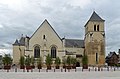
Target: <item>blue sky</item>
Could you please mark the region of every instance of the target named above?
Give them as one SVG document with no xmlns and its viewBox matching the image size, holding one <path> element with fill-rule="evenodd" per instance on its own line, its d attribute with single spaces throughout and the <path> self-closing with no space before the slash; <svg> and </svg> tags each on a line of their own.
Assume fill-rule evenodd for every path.
<svg viewBox="0 0 120 79">
<path fill-rule="evenodd" d="M 90 17 L 93 11 L 94 11 L 105 20 L 105 24 L 106 42 L 106 53 L 109 53 L 110 51 L 114 51 L 118 52 L 120 45 L 119 40 L 120 42 L 120 30 L 119 32 L 120 26 L 120 1 L 118 0 L 99 0 L 101 1 L 95 0 L 0 0 L 0 53 L 12 53 L 12 42 L 13 44 L 15 40 L 20 38 L 21 34 L 31 36 L 39 26 L 44 20 L 45 19 L 47 19 L 59 35 L 61 38 L 65 36 L 67 38 L 72 38 L 76 39 L 76 38 L 80 39 L 84 39 L 84 26 L 87 21 Z"/>
</svg>

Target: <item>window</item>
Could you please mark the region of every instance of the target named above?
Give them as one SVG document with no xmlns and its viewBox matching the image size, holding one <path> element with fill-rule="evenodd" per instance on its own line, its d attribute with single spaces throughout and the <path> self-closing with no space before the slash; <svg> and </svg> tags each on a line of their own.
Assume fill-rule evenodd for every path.
<svg viewBox="0 0 120 79">
<path fill-rule="evenodd" d="M 83 56 L 81 55 L 76 55 L 76 58 L 81 58 Z"/>
<path fill-rule="evenodd" d="M 34 58 L 39 58 L 40 56 L 40 50 L 39 46 L 35 46 L 34 51 Z"/>
<path fill-rule="evenodd" d="M 96 64 L 98 64 L 98 53 L 96 53 Z"/>
<path fill-rule="evenodd" d="M 51 50 L 51 56 L 52 58 L 56 58 L 56 47 L 52 47 Z"/>
<path fill-rule="evenodd" d="M 96 31 L 96 25 L 94 25 L 94 31 Z"/>
<path fill-rule="evenodd" d="M 97 31 L 99 31 L 99 25 L 97 25 Z"/>
<path fill-rule="evenodd" d="M 45 39 L 45 35 L 43 35 L 43 39 Z"/>
</svg>

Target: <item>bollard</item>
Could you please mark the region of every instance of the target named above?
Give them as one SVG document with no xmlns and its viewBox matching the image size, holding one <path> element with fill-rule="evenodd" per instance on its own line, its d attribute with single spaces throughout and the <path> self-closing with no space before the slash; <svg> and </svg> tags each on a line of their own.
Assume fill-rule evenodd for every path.
<svg viewBox="0 0 120 79">
<path fill-rule="evenodd" d="M 82 67 L 82 71 L 83 73 L 83 69 Z"/>
<path fill-rule="evenodd" d="M 25 72 L 25 69 L 23 69 L 23 72 Z"/>
<path fill-rule="evenodd" d="M 40 73 L 40 68 L 39 71 Z"/>
<path fill-rule="evenodd" d="M 109 67 L 107 67 L 107 71 L 109 71 Z"/>
<path fill-rule="evenodd" d="M 61 69 L 61 72 L 63 72 L 63 69 Z"/>
<path fill-rule="evenodd" d="M 100 67 L 98 67 L 98 71 L 100 71 Z"/>
<path fill-rule="evenodd" d="M 55 73 L 55 68 L 54 71 Z"/>
<path fill-rule="evenodd" d="M 65 71 L 66 73 L 66 69 L 65 67 Z"/>
<path fill-rule="evenodd" d="M 75 67 L 75 73 L 77 71 Z"/>
<path fill-rule="evenodd" d="M 17 72 L 17 68 L 15 68 L 15 72 Z"/>
<path fill-rule="evenodd" d="M 89 71 L 90 73 L 90 69 L 89 67 Z"/>
<path fill-rule="evenodd" d="M 27 69 L 27 72 L 29 72 L 29 69 Z"/>
<path fill-rule="evenodd" d="M 96 71 L 97 71 L 96 67 L 95 70 Z"/>
<path fill-rule="evenodd" d="M 115 72 L 115 67 L 114 70 Z"/>
<path fill-rule="evenodd" d="M 101 68 L 101 71 L 103 71 L 103 68 Z"/>
<path fill-rule="evenodd" d="M 46 72 L 48 72 L 48 69 L 46 69 Z"/>
<path fill-rule="evenodd" d="M 31 69 L 31 72 L 33 72 L 33 69 Z"/>
</svg>

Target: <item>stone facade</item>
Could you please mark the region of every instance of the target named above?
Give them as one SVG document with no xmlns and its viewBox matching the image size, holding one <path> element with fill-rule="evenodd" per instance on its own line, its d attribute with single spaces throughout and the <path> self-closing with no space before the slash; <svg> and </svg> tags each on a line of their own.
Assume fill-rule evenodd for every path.
<svg viewBox="0 0 120 79">
<path fill-rule="evenodd" d="M 85 28 L 85 36 L 84 40 L 76 39 L 70 39 L 62 38 L 62 40 L 52 27 L 46 19 L 34 33 L 31 37 L 26 36 L 22 36 L 20 40 L 16 40 L 14 44 L 13 45 L 13 63 L 15 64 L 19 64 L 19 60 L 21 55 L 25 56 L 28 55 L 32 56 L 36 58 L 40 56 L 41 56 L 44 64 L 47 53 L 48 54 L 52 55 L 54 52 L 54 54 L 53 58 L 60 57 L 61 61 L 62 59 L 62 58 L 69 55 L 75 57 L 79 56 L 78 57 L 77 59 L 80 60 L 79 62 L 81 63 L 81 60 L 84 53 L 87 54 L 89 61 L 89 65 L 96 65 L 96 64 L 100 65 L 104 65 L 105 59 L 105 41 L 104 34 L 105 36 L 104 25 L 104 20 L 96 21 L 90 20 L 86 23 Z M 100 31 L 94 31 L 93 29 L 95 24 L 100 26 L 96 29 Z M 92 20 L 95 14 L 96 14 L 95 18 L 97 16 L 99 16 L 94 12 L 90 19 L 92 18 Z M 96 61 L 96 59 L 97 60 L 97 64 Z M 96 58 L 97 55 L 97 59 Z"/>
<path fill-rule="evenodd" d="M 88 64 L 91 65 L 104 65 L 105 63 L 105 35 L 104 24 L 104 20 L 98 16 L 94 11 L 91 17 L 88 21 L 85 26 L 85 41 L 84 39 L 85 43 L 85 53 L 88 57 Z"/>
</svg>

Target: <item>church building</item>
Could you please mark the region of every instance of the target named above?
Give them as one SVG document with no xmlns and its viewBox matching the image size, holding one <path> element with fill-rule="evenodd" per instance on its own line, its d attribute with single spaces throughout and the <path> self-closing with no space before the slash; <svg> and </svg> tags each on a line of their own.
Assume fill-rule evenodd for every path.
<svg viewBox="0 0 120 79">
<path fill-rule="evenodd" d="M 45 63 L 46 55 L 50 54 L 53 59 L 56 59 L 54 58 L 58 57 L 62 60 L 65 57 L 69 55 L 77 58 L 77 61 L 78 59 L 80 64 L 82 59 L 82 58 L 85 53 L 88 57 L 88 64 L 91 65 L 104 65 L 105 63 L 105 39 L 104 20 L 94 11 L 92 15 L 88 21 L 85 25 L 85 36 L 84 40 L 76 39 L 72 39 L 60 38 L 60 37 L 56 32 L 54 29 L 47 20 L 44 20 L 44 21 L 39 27 L 33 34 L 31 37 L 26 36 L 22 36 L 19 40 L 17 38 L 13 45 L 13 64 L 19 64 L 20 57 L 23 56 L 29 55 L 34 57 L 35 58 L 36 58 L 42 57 L 42 62 Z"/>
</svg>

